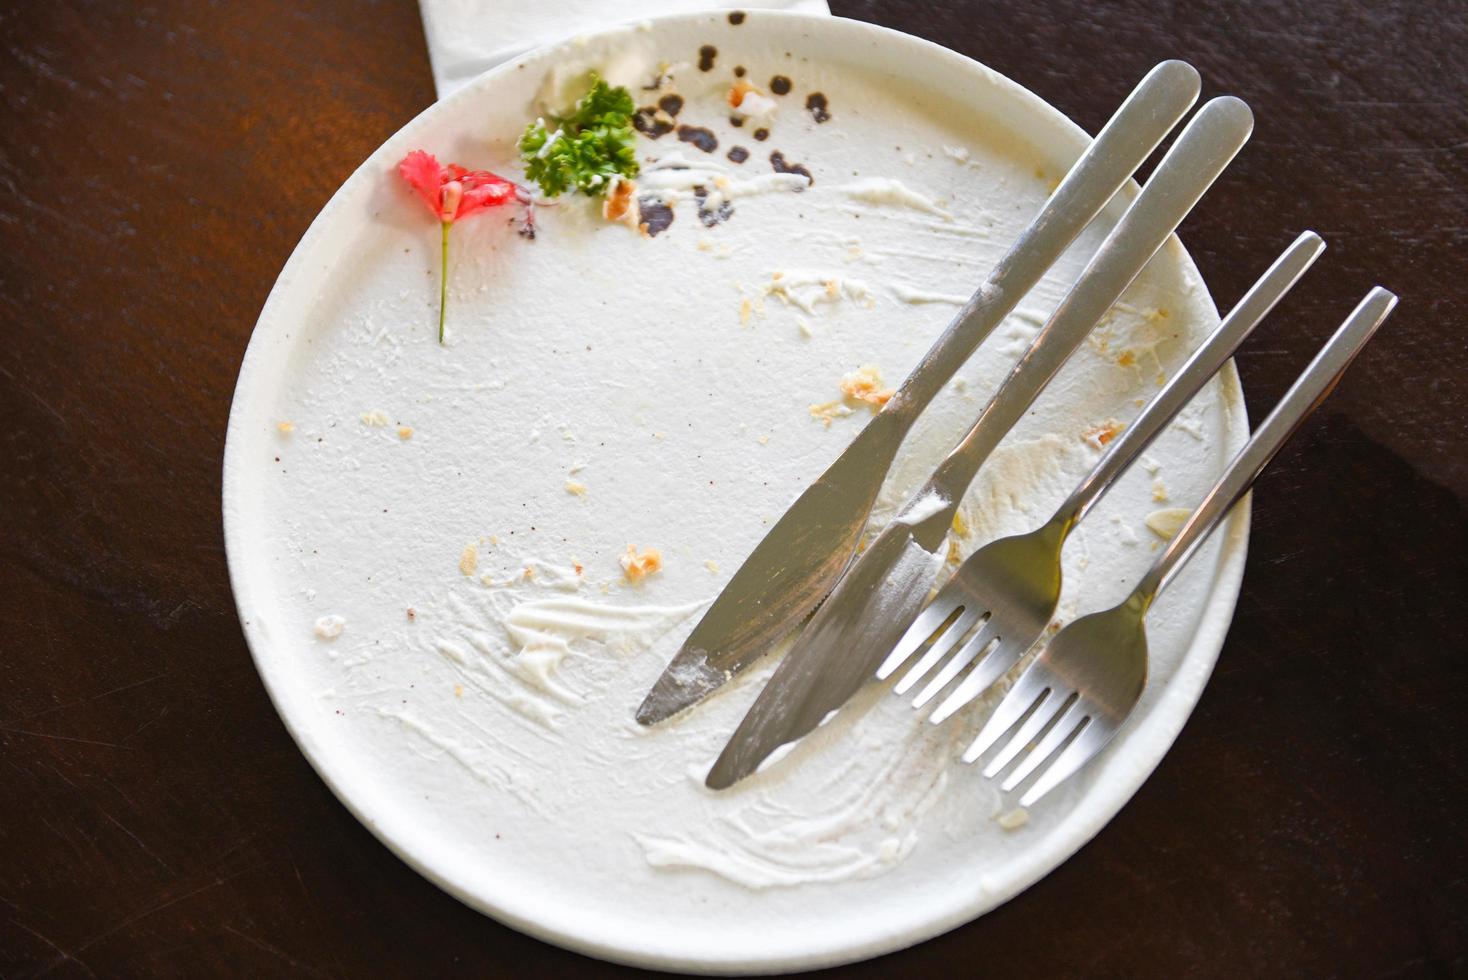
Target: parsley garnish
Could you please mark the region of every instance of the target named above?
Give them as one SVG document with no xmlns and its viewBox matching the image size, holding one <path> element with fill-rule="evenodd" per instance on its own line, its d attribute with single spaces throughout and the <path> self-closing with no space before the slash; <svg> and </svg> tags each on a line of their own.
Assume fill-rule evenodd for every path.
<svg viewBox="0 0 1468 980">
<path fill-rule="evenodd" d="M 635 152 L 635 135 L 631 120 L 636 107 L 627 88 L 610 86 L 593 73 L 591 90 L 577 102 L 573 110 L 565 117 L 551 117 L 556 129 L 549 130 L 543 118 L 529 124 L 518 142 L 528 178 L 537 182 L 545 196 L 554 197 L 573 187 L 591 196 L 606 192 L 614 176 L 631 177 L 639 173 Z"/>
</svg>

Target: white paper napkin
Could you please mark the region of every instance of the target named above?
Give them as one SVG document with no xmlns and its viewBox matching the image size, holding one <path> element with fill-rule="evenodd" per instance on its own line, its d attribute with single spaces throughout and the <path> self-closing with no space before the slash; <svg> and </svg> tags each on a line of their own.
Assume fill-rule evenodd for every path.
<svg viewBox="0 0 1468 980">
<path fill-rule="evenodd" d="M 488 69 L 538 47 L 571 36 L 590 33 L 620 23 L 663 15 L 719 9 L 781 9 L 829 15 L 827 0 L 642 0 L 628 5 L 607 0 L 419 0 L 437 93 L 441 99 Z"/>
</svg>

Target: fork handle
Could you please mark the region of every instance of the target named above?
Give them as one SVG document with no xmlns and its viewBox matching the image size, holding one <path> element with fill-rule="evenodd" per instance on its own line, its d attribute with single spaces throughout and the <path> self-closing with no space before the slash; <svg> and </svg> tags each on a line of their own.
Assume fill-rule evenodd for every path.
<svg viewBox="0 0 1468 980">
<path fill-rule="evenodd" d="M 1146 608 L 1245 492 L 1291 436 L 1331 392 L 1347 368 L 1395 307 L 1398 297 L 1378 285 L 1365 296 L 1246 443 L 1135 588 L 1132 596 Z"/>
<path fill-rule="evenodd" d="M 1172 60 L 1159 63 L 1143 78 L 1066 175 L 1031 222 L 891 398 L 883 411 L 910 425 L 972 353 L 1056 261 L 1073 240 L 1104 207 L 1196 101 L 1202 84 L 1197 70 L 1183 61 Z"/>
<path fill-rule="evenodd" d="M 1081 519 L 1137 457 L 1222 366 L 1244 340 L 1318 258 L 1326 244 L 1312 231 L 1303 232 L 1255 283 L 1177 373 L 1122 432 L 1095 467 L 1056 512 L 1051 521 L 1068 529 Z"/>
</svg>

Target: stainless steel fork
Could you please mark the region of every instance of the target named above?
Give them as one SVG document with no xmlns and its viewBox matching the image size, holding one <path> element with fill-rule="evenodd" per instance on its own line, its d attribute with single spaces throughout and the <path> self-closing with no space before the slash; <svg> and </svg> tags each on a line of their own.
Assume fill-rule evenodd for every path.
<svg viewBox="0 0 1468 980">
<path fill-rule="evenodd" d="M 1061 591 L 1061 550 L 1072 529 L 1213 375 L 1310 266 L 1325 246 L 1314 232 L 1305 232 L 1276 260 L 1176 374 L 1123 431 L 1085 479 L 1044 524 L 1030 532 L 994 540 L 969 556 L 907 631 L 877 672 L 878 679 L 888 678 L 930 639 L 932 645 L 894 687 L 896 695 L 906 694 L 953 650 L 958 650 L 914 698 L 914 708 L 923 707 L 974 661 L 979 661 L 950 696 L 936 708 L 930 720 L 940 722 L 988 689 L 1040 638 L 1054 612 Z"/>
<path fill-rule="evenodd" d="M 1054 761 L 1020 799 L 1021 806 L 1030 806 L 1085 764 L 1113 738 L 1139 701 L 1147 680 L 1148 654 L 1144 617 L 1156 597 L 1243 494 L 1310 413 L 1325 399 L 1358 353 L 1394 308 L 1398 298 L 1378 286 L 1368 293 L 1255 432 L 1127 598 L 1113 608 L 1079 618 L 1055 635 L 1009 690 L 963 757 L 966 763 L 977 759 L 1023 718 L 1023 724 L 983 770 L 991 778 L 1005 769 L 1025 748 L 1040 740 L 1001 785 L 1006 792 L 1015 788 L 1060 750 Z"/>
</svg>

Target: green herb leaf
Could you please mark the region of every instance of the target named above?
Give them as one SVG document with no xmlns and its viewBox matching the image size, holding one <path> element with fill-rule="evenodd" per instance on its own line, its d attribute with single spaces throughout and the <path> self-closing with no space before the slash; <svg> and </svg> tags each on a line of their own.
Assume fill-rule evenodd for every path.
<svg viewBox="0 0 1468 980">
<path fill-rule="evenodd" d="M 527 177 L 538 183 L 545 196 L 555 197 L 571 188 L 593 196 L 603 194 L 616 176 L 631 177 L 639 173 L 635 152 L 635 134 L 631 120 L 636 107 L 627 88 L 610 86 L 593 73 L 590 90 L 565 117 L 553 117 L 554 129 L 548 128 L 543 119 L 528 125 L 519 142 Z"/>
</svg>

